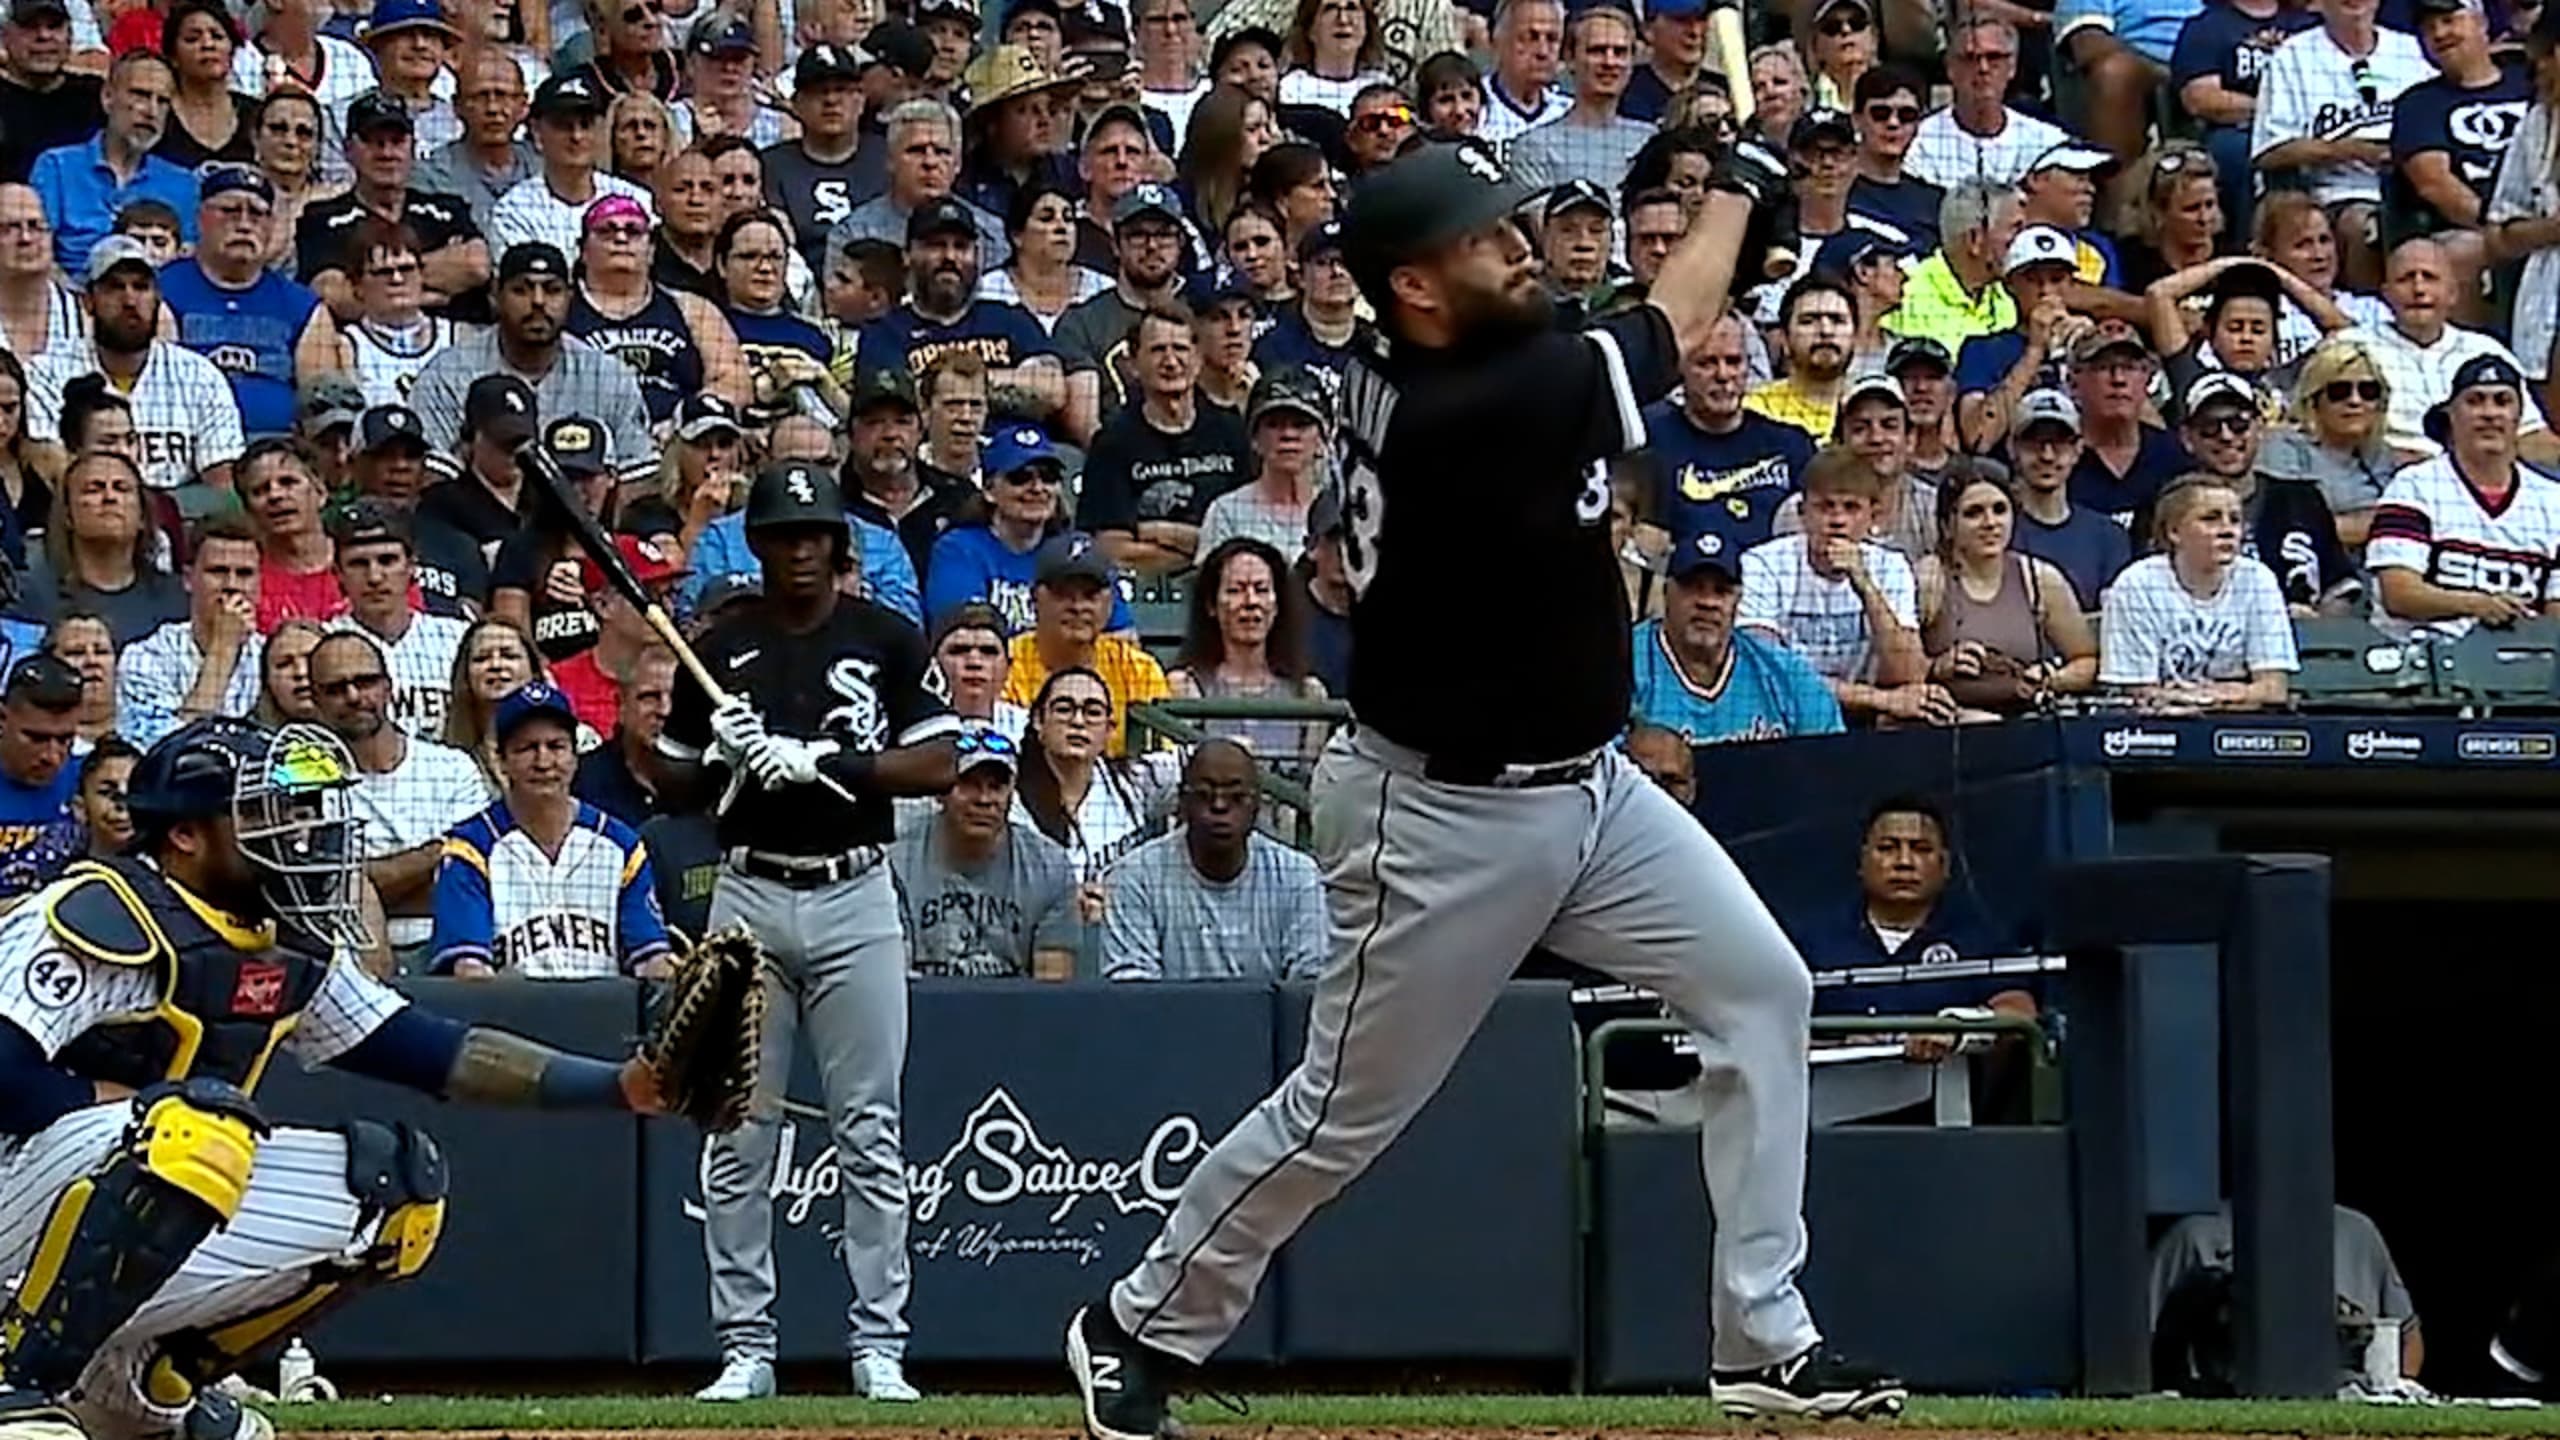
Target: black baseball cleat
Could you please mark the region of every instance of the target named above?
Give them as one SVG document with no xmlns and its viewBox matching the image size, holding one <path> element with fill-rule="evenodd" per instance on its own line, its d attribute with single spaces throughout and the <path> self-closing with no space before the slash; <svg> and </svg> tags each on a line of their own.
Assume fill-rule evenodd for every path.
<svg viewBox="0 0 2560 1440">
<path fill-rule="evenodd" d="M 1172 1357 L 1149 1349 L 1127 1336 L 1112 1317 L 1106 1301 L 1081 1307 L 1070 1320 L 1065 1337 L 1066 1359 L 1082 1398 L 1085 1432 L 1093 1440 L 1157 1440 L 1170 1429 L 1168 1378 L 1181 1364 Z"/>
<path fill-rule="evenodd" d="M 1752 1370 L 1713 1372 L 1710 1396 L 1727 1416 L 1752 1418 L 1865 1418 L 1900 1414 L 1908 1395 L 1906 1384 L 1877 1370 L 1853 1364 L 1816 1346 L 1786 1361 Z"/>
</svg>

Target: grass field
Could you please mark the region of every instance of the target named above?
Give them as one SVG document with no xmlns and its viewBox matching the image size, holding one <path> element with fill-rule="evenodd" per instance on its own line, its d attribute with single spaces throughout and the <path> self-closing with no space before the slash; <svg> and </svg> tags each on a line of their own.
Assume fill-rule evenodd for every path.
<svg viewBox="0 0 2560 1440">
<path fill-rule="evenodd" d="M 275 1418 L 285 1431 L 351 1435 L 468 1430 L 530 1436 L 547 1432 L 692 1432 L 730 1430 L 824 1434 L 894 1432 L 902 1435 L 1073 1434 L 1077 1419 L 1071 1401 L 1050 1396 L 941 1396 L 913 1406 L 880 1406 L 842 1396 L 787 1397 L 738 1405 L 710 1405 L 666 1397 L 576 1396 L 522 1399 L 395 1397 L 276 1407 Z M 1856 1434 L 1897 1429 L 1943 1434 L 2441 1436 L 2560 1435 L 2560 1409 L 2493 1409 L 2477 1406 L 2397 1407 L 2311 1402 L 1921 1398 L 1897 1425 L 1858 1425 Z M 1182 1412 L 1196 1431 L 1247 1436 L 1274 1429 L 1325 1433 L 1646 1434 L 1749 1430 L 1722 1418 L 1699 1396 L 1270 1395 L 1246 1397 L 1247 1414 L 1239 1417 L 1197 1399 Z M 1847 1430 L 1813 1429 L 1808 1435 L 1849 1434 Z"/>
</svg>

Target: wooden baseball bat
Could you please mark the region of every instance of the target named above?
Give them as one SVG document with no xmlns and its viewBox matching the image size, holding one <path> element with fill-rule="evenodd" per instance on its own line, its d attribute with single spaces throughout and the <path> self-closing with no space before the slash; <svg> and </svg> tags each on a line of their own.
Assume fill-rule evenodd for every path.
<svg viewBox="0 0 2560 1440">
<path fill-rule="evenodd" d="M 1741 10 L 1736 4 L 1719 4 L 1709 12 L 1711 53 L 1726 81 L 1736 129 L 1747 126 L 1755 112 L 1749 68 L 1749 56 Z"/>
</svg>

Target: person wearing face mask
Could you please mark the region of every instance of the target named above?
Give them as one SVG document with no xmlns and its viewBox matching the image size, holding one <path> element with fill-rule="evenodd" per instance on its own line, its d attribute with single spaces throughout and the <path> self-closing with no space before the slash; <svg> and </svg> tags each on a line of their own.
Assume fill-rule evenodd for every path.
<svg viewBox="0 0 2560 1440">
<path fill-rule="evenodd" d="M 2208 709 L 2255 709 L 2283 703 L 2298 661 L 2292 628 L 2278 579 L 2266 565 L 2242 553 L 2242 505 L 2229 484 L 2212 476 L 2188 476 L 2169 485 L 2159 494 L 2155 535 L 2161 551 L 2136 561 L 2108 588 L 2101 610 L 2100 683 L 2149 706 L 2175 712 Z"/>
</svg>

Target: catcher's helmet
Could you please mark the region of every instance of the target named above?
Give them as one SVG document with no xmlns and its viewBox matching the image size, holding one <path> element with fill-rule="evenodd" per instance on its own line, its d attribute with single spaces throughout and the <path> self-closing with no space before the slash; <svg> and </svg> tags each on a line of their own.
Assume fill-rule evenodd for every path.
<svg viewBox="0 0 2560 1440">
<path fill-rule="evenodd" d="M 823 525 L 851 534 L 845 503 L 838 481 L 822 467 L 805 461 L 789 461 L 767 467 L 756 477 L 745 509 L 744 526 L 747 530 L 784 525 Z"/>
<path fill-rule="evenodd" d="M 262 889 L 273 911 L 322 940 L 361 948 L 369 942 L 357 905 L 361 847 L 347 801 L 358 774 L 351 755 L 329 731 L 302 723 L 276 730 L 242 719 L 209 716 L 183 726 L 147 750 L 130 779 L 127 802 L 142 846 L 157 844 L 177 822 L 229 818 L 240 853 L 262 872 Z"/>
<path fill-rule="evenodd" d="M 216 716 L 191 721 L 150 747 L 136 764 L 127 785 L 127 805 L 139 836 L 147 842 L 182 820 L 230 817 L 239 774 L 263 763 L 275 735 L 265 727 L 247 719 Z"/>
</svg>

